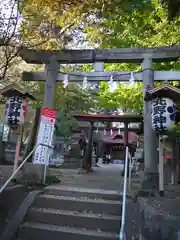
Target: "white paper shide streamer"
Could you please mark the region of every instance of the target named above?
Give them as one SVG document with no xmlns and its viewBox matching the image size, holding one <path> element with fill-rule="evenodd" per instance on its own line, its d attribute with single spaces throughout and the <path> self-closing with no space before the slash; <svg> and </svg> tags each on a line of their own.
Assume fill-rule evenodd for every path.
<svg viewBox="0 0 180 240">
<path fill-rule="evenodd" d="M 113 92 L 114 88 L 114 83 L 113 76 L 111 76 L 109 82 L 108 81 L 109 85 L 109 91 L 112 92 Z"/>
<path fill-rule="evenodd" d="M 98 127 L 96 130 L 96 133 L 100 132 L 99 131 Z"/>
<path fill-rule="evenodd" d="M 65 89 L 68 85 L 68 74 L 66 74 L 65 73 L 63 82 L 63 86 Z"/>
<path fill-rule="evenodd" d="M 135 84 L 135 82 L 134 73 L 132 71 L 131 74 L 129 81 L 131 84 Z"/>
<path fill-rule="evenodd" d="M 86 75 L 83 80 L 83 87 L 82 85 L 83 89 L 86 89 L 88 87 L 88 83 Z"/>
<path fill-rule="evenodd" d="M 117 82 L 115 81 L 114 80 L 113 76 L 111 76 L 109 82 L 108 81 L 109 85 L 109 90 L 110 92 L 114 92 L 117 87 Z"/>
</svg>

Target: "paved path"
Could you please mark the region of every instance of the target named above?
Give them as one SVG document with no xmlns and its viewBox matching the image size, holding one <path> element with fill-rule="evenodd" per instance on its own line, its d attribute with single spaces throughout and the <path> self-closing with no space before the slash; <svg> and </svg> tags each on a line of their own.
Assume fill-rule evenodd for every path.
<svg viewBox="0 0 180 240">
<path fill-rule="evenodd" d="M 68 174 L 68 170 L 66 170 L 61 169 L 60 171 L 65 171 L 66 175 L 62 178 L 60 185 L 65 185 L 75 187 L 89 188 L 93 189 L 112 190 L 122 192 L 123 190 L 123 179 L 121 176 L 121 167 L 118 165 L 112 164 L 108 164 L 110 165 L 102 165 L 99 167 L 94 168 L 94 172 L 91 172 L 87 174 L 80 174 L 76 173 L 79 171 L 75 170 L 69 170 Z"/>
</svg>

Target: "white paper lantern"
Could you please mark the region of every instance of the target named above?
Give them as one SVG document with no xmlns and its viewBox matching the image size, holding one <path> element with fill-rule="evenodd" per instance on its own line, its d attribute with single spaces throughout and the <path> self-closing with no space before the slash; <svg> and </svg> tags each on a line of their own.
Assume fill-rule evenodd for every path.
<svg viewBox="0 0 180 240">
<path fill-rule="evenodd" d="M 11 127 L 15 127 L 15 128 L 19 126 L 24 124 L 26 115 L 27 115 L 27 102 L 22 99 L 18 97 L 12 97 L 8 99 L 5 105 L 4 116 L 4 123 Z"/>
<path fill-rule="evenodd" d="M 169 131 L 172 130 L 172 127 L 175 121 L 175 115 L 176 111 L 174 101 L 168 98 L 157 98 L 152 101 L 152 126 L 154 130 L 160 134 L 164 134 L 164 133 Z"/>
</svg>

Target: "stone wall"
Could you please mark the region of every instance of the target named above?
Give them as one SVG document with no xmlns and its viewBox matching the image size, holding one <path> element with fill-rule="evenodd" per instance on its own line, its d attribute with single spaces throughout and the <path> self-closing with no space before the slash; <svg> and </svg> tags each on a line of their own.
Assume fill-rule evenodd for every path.
<svg viewBox="0 0 180 240">
<path fill-rule="evenodd" d="M 28 189 L 27 187 L 19 185 L 15 186 L 7 187 L 0 195 L 0 234 L 2 233 L 6 226 L 9 220 L 11 220 L 11 219 L 19 207 L 20 205 L 27 195 L 29 190 Z"/>
<path fill-rule="evenodd" d="M 143 198 L 139 198 L 138 200 L 140 208 L 141 218 L 141 233 L 143 237 L 148 240 L 176 240 L 178 239 L 177 234 L 179 232 L 180 228 L 180 198 L 174 199 L 176 198 L 146 198 L 148 199 Z"/>
<path fill-rule="evenodd" d="M 175 196 L 175 192 L 170 193 L 170 191 L 166 193 L 166 197 L 146 197 L 148 198 L 139 197 L 133 200 L 129 198 L 126 205 L 126 221 L 125 228 L 127 239 L 155 240 L 180 240 L 180 199 L 179 195 L 180 189 Z"/>
</svg>

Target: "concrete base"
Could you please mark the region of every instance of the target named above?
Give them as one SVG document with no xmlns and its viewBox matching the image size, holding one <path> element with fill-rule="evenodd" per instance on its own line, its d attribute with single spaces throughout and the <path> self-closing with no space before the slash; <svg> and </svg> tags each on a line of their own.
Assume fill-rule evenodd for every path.
<svg viewBox="0 0 180 240">
<path fill-rule="evenodd" d="M 159 174 L 154 172 L 145 172 L 144 175 L 144 180 L 142 182 L 142 189 L 151 190 L 158 190 L 159 186 Z"/>
<path fill-rule="evenodd" d="M 41 175 L 43 171 L 44 167 L 43 165 L 35 165 L 31 163 L 26 163 L 23 167 L 21 171 L 21 176 L 19 176 L 17 180 L 21 182 L 27 182 L 31 184 L 39 182 L 41 182 Z M 50 172 L 48 168 L 47 169 L 47 175 L 46 175 L 47 177 L 50 176 Z"/>
<path fill-rule="evenodd" d="M 164 197 L 164 191 L 159 191 L 159 195 L 160 197 Z"/>
</svg>

